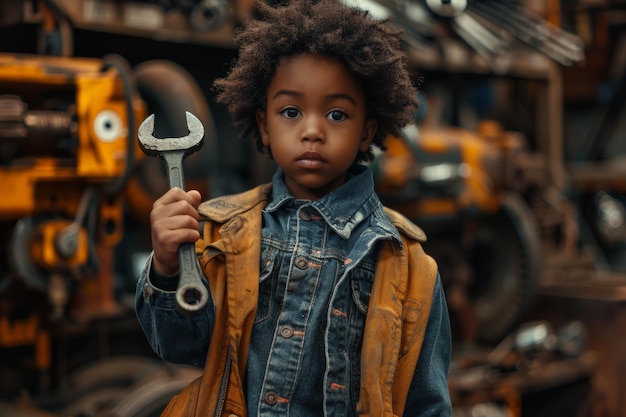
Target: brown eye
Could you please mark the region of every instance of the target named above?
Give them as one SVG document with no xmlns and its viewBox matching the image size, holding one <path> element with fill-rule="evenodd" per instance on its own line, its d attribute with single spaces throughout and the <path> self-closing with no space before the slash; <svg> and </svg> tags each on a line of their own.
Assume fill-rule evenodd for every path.
<svg viewBox="0 0 626 417">
<path fill-rule="evenodd" d="M 289 119 L 296 118 L 300 116 L 300 111 L 295 108 L 287 108 L 283 110 L 282 110 L 280 114 Z"/>
<path fill-rule="evenodd" d="M 346 119 L 347 119 L 347 115 L 343 112 L 338 110 L 334 110 L 330 112 L 327 117 L 333 121 L 342 121 Z"/>
</svg>

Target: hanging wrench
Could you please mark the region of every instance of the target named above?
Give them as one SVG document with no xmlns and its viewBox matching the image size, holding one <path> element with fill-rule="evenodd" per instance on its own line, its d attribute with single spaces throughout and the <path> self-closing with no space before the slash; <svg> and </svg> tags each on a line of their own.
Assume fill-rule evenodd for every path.
<svg viewBox="0 0 626 417">
<path fill-rule="evenodd" d="M 185 157 L 199 150 L 203 146 L 204 130 L 202 123 L 191 112 L 186 112 L 186 117 L 189 135 L 176 138 L 157 138 L 153 136 L 154 128 L 154 115 L 150 115 L 139 127 L 138 136 L 140 146 L 147 155 L 157 157 L 165 161 L 167 166 L 169 183 L 170 188 L 178 187 L 184 190 L 183 167 L 183 161 Z M 180 245 L 178 251 L 180 267 L 180 280 L 176 292 L 176 301 L 181 312 L 185 314 L 192 314 L 198 312 L 206 305 L 209 296 L 206 286 L 202 283 L 203 277 L 196 256 L 194 243 L 188 242 Z"/>
</svg>

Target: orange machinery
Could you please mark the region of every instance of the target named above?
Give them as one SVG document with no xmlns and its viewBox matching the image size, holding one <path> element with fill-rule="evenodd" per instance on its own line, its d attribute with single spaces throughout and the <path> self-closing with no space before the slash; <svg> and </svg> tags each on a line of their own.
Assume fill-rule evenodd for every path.
<svg viewBox="0 0 626 417">
<path fill-rule="evenodd" d="M 135 130 L 138 124 L 146 115 L 146 107 L 134 87 L 132 76 L 124 60 L 114 55 L 103 60 L 17 55 L 0 55 L 0 182 L 2 190 L 0 201 L 0 220 L 3 249 L 0 272 L 0 349 L 33 345 L 36 369 L 48 369 L 51 359 L 49 325 L 67 318 L 86 320 L 91 317 L 112 314 L 116 308 L 113 292 L 111 250 L 122 238 L 125 205 L 124 190 L 142 152 L 136 152 Z"/>
<path fill-rule="evenodd" d="M 535 298 L 542 259 L 538 220 L 525 197 L 531 187 L 543 187 L 546 181 L 541 157 L 529 149 L 522 134 L 504 131 L 498 123 L 484 120 L 475 131 L 453 127 L 413 126 L 405 129 L 400 137 L 389 137 L 387 151 L 379 156 L 375 164 L 377 191 L 384 203 L 403 213 L 424 229 L 427 235 L 426 250 L 438 261 L 451 312 L 460 341 L 472 344 L 478 342 L 497 343 L 522 320 Z"/>
<path fill-rule="evenodd" d="M 51 396 L 63 401 L 79 401 L 79 391 L 91 384 L 78 381 L 70 391 L 68 379 L 76 366 L 84 365 L 119 373 L 112 385 L 128 380 L 136 365 L 144 363 L 151 353 L 138 328 L 130 300 L 134 291 L 136 265 L 119 267 L 121 254 L 128 259 L 149 252 L 137 239 L 149 240 L 148 217 L 152 202 L 167 189 L 167 176 L 159 160 L 146 157 L 139 149 L 136 133 L 139 125 L 149 113 L 153 114 L 163 137 L 177 137 L 186 110 L 198 115 L 205 127 L 205 142 L 211 142 L 215 134 L 211 113 L 203 93 L 188 72 L 173 62 L 161 60 L 143 62 L 133 68 L 119 55 L 109 55 L 99 59 L 30 55 L 0 54 L 0 240 L 4 243 L 0 252 L 0 383 L 0 414 L 4 414 L 1 400 L 14 400 L 20 392 L 30 393 L 34 405 Z M 185 160 L 186 186 L 208 191 L 207 156 L 210 146 Z M 143 358 L 131 360 L 133 365 L 107 366 L 107 351 L 140 352 Z M 78 346 L 66 347 L 78 336 L 85 343 L 96 343 L 100 337 L 112 338 L 114 328 L 126 329 L 121 343 L 98 341 L 98 349 Z M 102 389 L 103 375 L 91 380 Z M 85 364 L 75 355 L 87 355 Z"/>
</svg>

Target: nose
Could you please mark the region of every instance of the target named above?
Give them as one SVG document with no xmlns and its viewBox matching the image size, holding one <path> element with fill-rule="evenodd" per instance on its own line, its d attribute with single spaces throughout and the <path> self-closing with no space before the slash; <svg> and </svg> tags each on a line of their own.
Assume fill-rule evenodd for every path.
<svg viewBox="0 0 626 417">
<path fill-rule="evenodd" d="M 324 119 L 322 116 L 316 115 L 309 115 L 304 118 L 303 123 L 303 128 L 301 134 L 301 141 L 325 141 L 324 122 L 323 124 Z"/>
</svg>

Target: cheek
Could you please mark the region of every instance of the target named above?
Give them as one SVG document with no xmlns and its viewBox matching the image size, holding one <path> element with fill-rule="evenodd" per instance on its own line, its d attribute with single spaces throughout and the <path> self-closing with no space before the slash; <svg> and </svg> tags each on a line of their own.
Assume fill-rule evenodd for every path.
<svg viewBox="0 0 626 417">
<path fill-rule="evenodd" d="M 271 153 L 271 157 L 275 164 L 280 167 L 285 169 L 293 162 L 294 156 L 289 151 L 284 148 L 280 146 L 273 146 L 269 148 Z"/>
<path fill-rule="evenodd" d="M 293 148 L 290 143 L 285 143 L 285 141 L 281 140 L 280 134 L 275 130 L 270 129 L 271 134 L 268 133 L 266 142 L 264 139 L 264 145 L 268 147 L 271 151 L 274 160 L 278 161 L 284 159 L 288 155 L 289 155 Z"/>
</svg>

